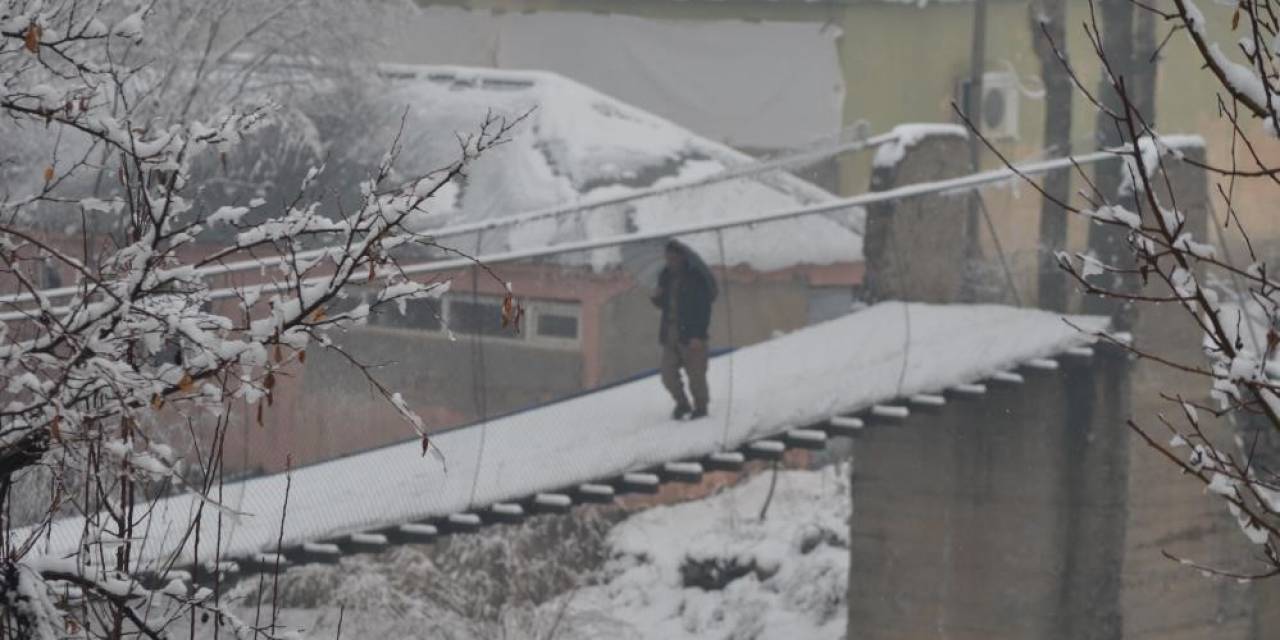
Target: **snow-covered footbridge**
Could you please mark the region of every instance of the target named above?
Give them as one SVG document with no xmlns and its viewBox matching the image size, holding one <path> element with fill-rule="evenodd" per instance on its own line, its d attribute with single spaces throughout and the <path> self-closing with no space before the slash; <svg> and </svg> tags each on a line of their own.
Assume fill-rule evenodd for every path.
<svg viewBox="0 0 1280 640">
<path fill-rule="evenodd" d="M 436 433 L 432 439 L 447 459 L 424 456 L 421 442 L 416 440 L 215 488 L 206 499 L 190 493 L 160 499 L 134 530 L 148 532 L 145 544 L 133 551 L 143 565 L 159 573 L 220 563 L 224 570 L 258 571 L 290 563 L 332 560 L 340 555 L 467 531 L 492 523 L 517 521 L 531 514 L 567 511 L 575 504 L 609 502 L 621 493 L 654 491 L 660 483 L 697 481 L 706 470 L 737 470 L 749 459 L 778 459 L 787 448 L 822 448 L 830 438 L 846 437 L 877 421 L 902 421 L 916 408 L 936 410 L 951 402 L 982 399 L 988 385 L 1020 384 L 1019 368 L 1054 369 L 1053 357 L 1088 357 L 1094 332 L 1105 330 L 1105 321 L 1091 317 L 1064 318 L 1047 312 L 990 305 L 929 305 L 896 303 L 882 304 L 715 357 L 709 370 L 714 405 L 708 419 L 670 421 L 668 402 L 656 376 L 649 376 L 492 420 Z M 40 544 L 44 555 L 67 557 L 82 539 L 82 519 L 58 520 Z"/>
<path fill-rule="evenodd" d="M 1115 157 L 1108 151 L 967 175 L 921 173 L 904 159 L 928 137 L 945 140 L 934 152 L 948 154 L 964 133 L 954 127 L 901 127 L 892 133 L 838 145 L 841 151 L 877 148 L 877 169 L 904 168 L 893 179 L 876 181 L 877 191 L 839 199 L 785 174 L 771 175 L 779 163 L 755 163 L 716 144 L 675 136 L 698 153 L 655 154 L 661 167 L 669 156 L 704 158 L 652 187 L 636 189 L 620 184 L 590 203 L 536 210 L 519 202 L 513 207 L 533 213 L 433 227 L 432 234 L 472 247 L 482 264 L 502 266 L 520 292 L 540 292 L 553 302 L 540 311 L 552 318 L 567 298 L 580 304 L 559 317 L 581 359 L 552 331 L 547 344 L 527 345 L 526 375 L 569 379 L 578 395 L 429 435 L 443 459 L 425 454 L 420 438 L 219 486 L 202 496 L 190 491 L 157 499 L 136 522 L 131 558 L 158 578 L 179 569 L 205 579 L 219 571 L 273 571 L 286 564 L 333 561 L 341 555 L 418 542 L 584 504 L 612 502 L 618 494 L 654 492 L 664 482 L 696 482 L 708 471 L 735 471 L 752 459 L 779 459 L 788 448 L 816 449 L 878 423 L 910 420 L 913 411 L 947 411 L 949 402 L 981 401 L 990 385 L 1021 385 L 1024 370 L 1053 371 L 1056 357 L 1087 357 L 1106 321 L 1005 306 L 886 302 L 848 314 L 849 293 L 860 281 L 869 216 L 863 208 L 944 198 L 1029 175 Z M 695 421 L 672 421 L 668 398 L 655 374 L 599 386 L 654 355 L 655 344 L 637 328 L 654 324 L 643 286 L 661 260 L 653 249 L 669 238 L 680 238 L 707 259 L 726 291 L 716 316 L 730 322 L 720 336 L 731 347 L 710 362 L 711 416 Z M 356 347 L 411 362 L 408 378 L 434 382 L 405 390 L 408 404 L 427 405 L 435 383 L 460 378 L 455 369 L 422 371 L 443 361 L 453 334 L 443 324 L 473 320 L 471 344 L 483 347 L 485 300 L 506 293 L 473 280 L 470 290 L 456 286 L 445 306 L 424 307 L 350 339 Z M 378 421 L 367 404 L 351 403 L 350 384 L 317 375 L 290 418 L 302 426 L 288 446 L 334 425 L 366 443 L 378 441 L 359 429 Z M 871 298 L 957 299 L 941 295 L 919 296 L 937 277 L 960 272 L 945 256 L 897 256 L 879 265 L 882 285 L 894 277 L 898 291 L 878 290 Z M 40 539 L 38 552 L 52 559 L 69 558 L 86 537 L 83 518 L 57 520 Z M 401 270 L 407 276 L 465 281 L 471 258 L 434 257 Z M 796 301 L 824 288 L 838 291 L 843 308 L 816 323 L 814 298 Z M 264 290 L 269 285 L 229 278 L 230 287 L 212 292 L 211 299 L 233 301 L 247 287 Z M 542 159 L 542 146 L 533 137 L 503 148 L 521 158 Z M 957 210 L 956 200 L 905 212 L 926 221 Z M 927 251 L 948 249 L 955 230 L 944 219 Z M 549 354 L 569 363 L 570 375 L 541 370 Z M 307 374 L 326 371 L 317 354 L 309 361 Z M 912 279 L 902 264 L 927 264 Z M 476 387 L 485 393 L 484 373 L 472 369 Z M 611 115 L 623 108 L 608 100 L 610 108 L 585 111 Z M 510 399 L 512 407 L 533 405 L 522 396 Z M 258 262 L 220 270 L 259 270 Z M 919 224 L 892 233 L 925 233 Z M 777 327 L 793 328 L 789 333 L 766 339 Z M 901 213 L 880 211 L 882 222 Z M 649 139 L 639 131 L 627 144 Z"/>
</svg>

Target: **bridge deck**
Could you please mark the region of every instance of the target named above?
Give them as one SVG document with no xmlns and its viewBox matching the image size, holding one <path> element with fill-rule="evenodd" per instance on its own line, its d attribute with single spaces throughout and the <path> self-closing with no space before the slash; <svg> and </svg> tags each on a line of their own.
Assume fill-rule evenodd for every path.
<svg viewBox="0 0 1280 640">
<path fill-rule="evenodd" d="M 410 523 L 443 519 L 498 503 L 514 503 L 542 492 L 562 492 L 668 462 L 697 459 L 882 403 L 984 379 L 1030 360 L 1057 354 L 1091 341 L 1055 314 L 1008 307 L 887 303 L 719 356 L 709 367 L 713 401 L 711 417 L 687 423 L 669 420 L 670 403 L 656 378 L 652 376 L 509 416 L 441 433 L 432 439 L 447 456 L 447 468 L 432 456 L 423 457 L 420 441 L 405 442 L 293 470 L 282 539 L 285 548 Z M 221 536 L 222 559 L 249 558 L 276 550 L 285 498 L 286 476 L 281 473 L 229 484 L 211 499 L 243 515 L 223 517 Z M 219 535 L 214 509 L 188 493 L 158 500 L 150 518 L 136 530 L 149 532 L 146 544 L 135 548 L 145 562 L 178 556 L 177 567 L 197 560 L 187 528 L 195 511 L 205 505 L 198 561 L 212 560 Z M 83 520 L 74 518 L 56 522 L 42 551 L 52 556 L 64 556 L 79 543 Z M 1071 322 L 1089 332 L 1105 329 L 1105 319 L 1076 316 Z"/>
</svg>

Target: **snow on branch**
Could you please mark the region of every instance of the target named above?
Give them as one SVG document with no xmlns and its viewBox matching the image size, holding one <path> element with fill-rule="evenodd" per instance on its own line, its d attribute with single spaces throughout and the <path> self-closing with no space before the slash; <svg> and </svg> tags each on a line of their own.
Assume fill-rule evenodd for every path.
<svg viewBox="0 0 1280 640">
<path fill-rule="evenodd" d="M 1257 117 L 1268 122 L 1272 133 L 1276 134 L 1277 112 L 1280 102 L 1277 97 L 1277 63 L 1280 56 L 1280 39 L 1277 39 L 1276 24 L 1267 22 L 1266 15 L 1272 15 L 1268 10 L 1272 8 L 1269 0 L 1259 3 L 1249 2 L 1239 3 L 1233 15 L 1233 31 L 1240 23 L 1240 12 L 1245 11 L 1248 34 L 1239 41 L 1239 48 L 1251 64 L 1245 65 L 1232 60 L 1217 42 L 1212 42 L 1208 33 L 1208 23 L 1203 12 L 1192 0 L 1174 0 L 1176 15 L 1199 52 L 1207 68 L 1211 70 L 1228 93 Z"/>
<path fill-rule="evenodd" d="M 1269 134 L 1275 134 L 1280 26 L 1272 0 L 1232 5 L 1231 29 L 1243 33 L 1236 46 L 1246 63 L 1238 62 L 1210 39 L 1207 17 L 1191 0 L 1175 0 L 1169 12 L 1140 3 L 1092 6 L 1084 30 L 1104 71 L 1098 91 L 1087 88 L 1064 55 L 1056 56 L 1078 91 L 1097 108 L 1099 140 L 1119 135 L 1121 161 L 1101 166 L 1093 177 L 1076 168 L 1086 188 L 1078 194 L 1084 205 L 1054 200 L 1060 211 L 1086 218 L 1091 225 L 1089 250 L 1071 253 L 1052 247 L 1057 263 L 1100 308 L 1104 304 L 1122 328 L 1132 327 L 1138 314 L 1166 315 L 1176 310 L 1199 331 L 1192 356 L 1135 331 L 1131 339 L 1104 339 L 1137 358 L 1199 381 L 1199 391 L 1164 389 L 1159 396 L 1174 410 L 1131 419 L 1127 426 L 1168 462 L 1199 483 L 1203 494 L 1220 501 L 1264 566 L 1255 572 L 1209 568 L 1164 549 L 1167 556 L 1208 573 L 1246 580 L 1280 575 L 1280 357 L 1280 286 L 1267 259 L 1256 249 L 1234 197 L 1244 182 L 1266 194 L 1280 188 L 1280 168 L 1261 156 L 1238 117 L 1237 105 L 1267 124 Z M 1199 137 L 1161 135 L 1150 120 L 1150 96 L 1140 95 L 1138 77 L 1151 74 L 1159 56 L 1135 56 L 1109 39 L 1120 11 L 1146 11 L 1170 24 L 1170 36 L 1185 30 L 1200 54 L 1197 61 L 1214 74 L 1226 95 L 1219 97 L 1219 115 L 1231 125 L 1230 164 L 1209 162 Z M 1211 193 L 1196 196 L 1191 186 L 1204 179 Z"/>
<path fill-rule="evenodd" d="M 339 349 L 329 335 L 364 322 L 373 308 L 440 294 L 448 283 L 415 281 L 402 271 L 398 260 L 416 247 L 435 247 L 435 241 L 405 224 L 484 153 L 504 142 L 518 121 L 478 113 L 475 131 L 458 137 L 456 159 L 426 174 L 406 177 L 396 171 L 400 137 L 361 184 L 357 202 L 337 211 L 324 207 L 314 183 L 325 168 L 317 165 L 296 183 L 294 196 L 276 204 L 257 198 L 211 206 L 204 194 L 210 166 L 228 167 L 237 149 L 268 126 L 283 110 L 274 100 L 231 101 L 198 116 L 191 99 L 211 77 L 205 67 L 226 61 L 269 20 L 292 19 L 288 3 L 259 18 L 251 3 L 218 0 L 219 17 L 248 30 L 229 38 L 210 28 L 205 55 L 166 75 L 153 73 L 167 33 L 150 23 L 171 8 L 149 2 L 106 3 L 95 0 L 0 0 L 0 134 L 20 131 L 49 163 L 36 169 L 36 179 L 0 191 L 0 285 L 28 302 L 7 304 L 21 319 L 0 325 L 0 542 L 0 597 L 10 604 L 0 614 L 0 637 L 55 638 L 77 628 L 95 637 L 166 637 L 165 628 L 187 610 L 210 614 L 240 637 L 262 637 L 263 628 L 233 621 L 211 593 L 191 593 L 182 579 L 157 590 L 144 588 L 135 549 L 146 544 L 148 532 L 133 530 L 151 500 L 164 491 L 187 491 L 200 497 L 192 517 L 239 517 L 217 498 L 218 451 L 197 451 L 195 465 L 176 452 L 167 437 L 179 426 L 212 428 L 207 441 L 218 443 L 225 434 L 232 404 L 257 408 L 258 423 L 289 368 L 304 363 L 308 348 Z M 10 522 L 6 502 L 24 473 L 50 472 L 53 486 L 44 515 L 31 522 Z M 70 511 L 87 519 L 78 554 L 68 558 L 42 558 L 39 545 L 53 518 Z M 209 291 L 224 284 L 203 268 L 231 261 L 261 261 L 258 281 L 237 286 L 233 301 L 213 301 Z M 424 436 L 427 426 L 398 392 L 377 386 L 410 429 Z M 84 218 L 84 225 L 53 231 L 37 224 L 42 216 L 67 211 Z M 371 302 L 351 309 L 337 307 L 345 289 L 358 281 Z M 54 308 L 45 292 L 52 277 L 71 282 L 64 305 Z M 148 110 L 140 106 L 170 94 L 179 104 Z M 172 83 L 193 79 L 188 95 L 167 93 Z M 88 225 L 90 217 L 111 219 L 105 233 Z M 320 254 L 308 251 L 316 246 L 338 247 Z"/>
</svg>

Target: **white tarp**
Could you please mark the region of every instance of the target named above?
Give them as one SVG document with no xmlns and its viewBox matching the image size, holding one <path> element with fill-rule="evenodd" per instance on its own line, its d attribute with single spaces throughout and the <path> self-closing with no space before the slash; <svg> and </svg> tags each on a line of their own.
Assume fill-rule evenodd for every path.
<svg viewBox="0 0 1280 640">
<path fill-rule="evenodd" d="M 398 17 L 385 31 L 389 52 L 397 61 L 418 64 L 447 64 L 555 71 L 676 122 L 703 135 L 738 147 L 772 149 L 796 146 L 841 131 L 844 87 L 837 47 L 839 28 L 804 22 L 664 21 L 622 15 L 560 12 L 494 13 L 444 7 L 429 7 Z"/>
</svg>

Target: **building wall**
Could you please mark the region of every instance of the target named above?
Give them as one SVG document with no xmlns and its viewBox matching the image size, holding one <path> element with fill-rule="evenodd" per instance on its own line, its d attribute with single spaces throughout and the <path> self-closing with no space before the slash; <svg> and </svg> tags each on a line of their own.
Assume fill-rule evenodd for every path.
<svg viewBox="0 0 1280 640">
<path fill-rule="evenodd" d="M 713 350 L 754 344 L 767 339 L 778 331 L 790 331 L 807 325 L 809 317 L 810 285 L 801 273 L 779 278 L 739 272 L 721 280 L 721 293 L 713 304 L 709 343 Z M 630 290 L 608 301 L 601 309 L 603 383 L 610 383 L 657 367 L 661 349 L 658 338 L 660 312 L 650 303 L 648 290 L 640 288 Z"/>
<path fill-rule="evenodd" d="M 575 344 L 521 339 L 513 333 L 480 337 L 466 333 L 373 325 L 354 328 L 335 338 L 335 345 L 347 354 L 317 346 L 308 349 L 305 365 L 290 367 L 279 376 L 272 404 L 263 409 L 261 422 L 256 408 L 237 407 L 228 437 L 226 463 L 229 472 L 281 471 L 289 460 L 296 466 L 416 437 L 411 427 L 393 410 L 379 389 L 352 361 L 363 363 L 382 388 L 402 394 L 410 408 L 421 415 L 429 432 L 550 402 L 589 389 L 653 371 L 658 362 L 658 310 L 649 302 L 649 290 L 623 271 L 600 272 L 543 265 L 491 265 L 504 282 L 510 282 L 525 305 L 553 299 L 579 305 L 579 337 Z M 743 269 L 719 271 L 722 292 L 713 307 L 712 348 L 743 346 L 767 339 L 776 331 L 789 331 L 809 324 L 811 282 L 851 292 L 862 271 L 851 265 L 761 273 Z M 506 291 L 497 281 L 477 280 L 473 290 L 494 299 Z M 471 282 L 464 274 L 451 274 L 458 282 L 449 295 L 469 300 Z M 660 392 L 654 399 L 666 403 Z"/>
<path fill-rule="evenodd" d="M 471 11 L 457 7 L 432 6 L 384 27 L 388 61 L 539 70 L 551 70 L 711 138 L 741 149 L 769 150 L 805 143 L 813 139 L 834 135 L 841 129 L 844 90 L 836 44 L 838 32 L 819 23 L 792 21 L 660 21 L 621 12 L 567 11 Z"/>
<path fill-rule="evenodd" d="M 483 415 L 498 415 L 567 395 L 582 389 L 582 358 L 579 350 L 536 347 L 486 339 L 482 352 L 466 335 L 453 342 L 441 334 L 399 329 L 369 328 L 351 331 L 334 342 L 353 357 L 372 366 L 371 373 L 384 388 L 402 394 L 408 406 L 421 416 L 428 432 L 469 422 Z M 255 408 L 240 408 L 228 433 L 226 468 L 233 472 L 272 472 L 282 470 L 289 459 L 296 466 L 416 438 L 411 426 L 397 414 L 378 388 L 344 357 L 331 349 L 310 348 L 306 364 L 278 377 L 275 401 L 265 409 L 259 426 Z"/>
<path fill-rule="evenodd" d="M 419 0 L 419 4 L 471 7 L 479 16 L 544 11 L 635 16 L 673 25 L 714 21 L 803 22 L 841 30 L 836 46 L 844 85 L 844 125 L 866 119 L 877 133 L 903 122 L 952 122 L 956 83 L 967 77 L 973 4 L 966 2 L 814 2 L 615 0 Z M 1180 33 L 1163 46 L 1157 82 L 1157 129 L 1164 133 L 1197 133 L 1208 139 L 1208 159 L 1220 165 L 1230 164 L 1231 126 L 1218 117 L 1217 84 L 1211 74 L 1203 69 L 1192 44 Z M 988 1 L 987 71 L 1013 70 L 1028 89 L 1038 88 L 1039 63 L 1033 51 L 1027 2 L 1012 0 Z M 1021 287 L 1033 289 L 1039 200 L 1014 193 L 989 191 L 991 216 L 1005 253 L 1022 268 L 1015 272 Z M 1082 25 L 1090 19 L 1089 0 L 1068 0 L 1067 52 L 1084 87 L 1095 89 L 1100 69 Z M 1017 139 L 996 142 L 1000 151 L 1015 162 L 1040 158 L 1044 108 L 1041 99 L 1026 94 L 1020 102 L 1020 122 Z M 1258 242 L 1280 239 L 1280 227 L 1269 223 L 1269 181 L 1253 180 L 1234 185 L 1241 217 Z M 851 154 L 840 157 L 838 189 L 847 195 L 864 191 L 870 168 L 870 154 Z M 1095 109 L 1083 95 L 1075 95 L 1072 139 L 1076 151 L 1094 150 Z M 1236 39 L 1228 27 L 1231 8 L 1201 2 L 1210 24 L 1210 36 L 1228 49 Z M 1259 134 L 1258 149 L 1263 158 L 1280 159 L 1280 142 Z M 1087 227 L 1083 221 L 1071 221 L 1072 247 L 1082 248 Z M 729 67 L 723 74 L 760 73 L 759 69 Z M 620 85 L 627 83 L 628 69 L 618 69 L 615 78 Z M 981 236 L 989 254 L 996 244 L 988 233 Z M 999 161 L 987 153 L 986 164 L 994 167 Z M 1247 122 L 1246 131 L 1260 131 L 1255 122 Z M 1243 252 L 1243 241 L 1229 238 Z"/>
<path fill-rule="evenodd" d="M 973 5 L 968 2 L 764 2 L 638 0 L 418 0 L 421 5 L 459 6 L 490 13 L 548 11 L 629 15 L 670 22 L 731 20 L 740 21 L 811 22 L 841 28 L 840 55 L 847 91 L 845 102 L 846 124 L 866 117 L 878 131 L 902 122 L 952 121 L 951 101 L 957 82 L 967 77 Z M 1193 46 L 1177 36 L 1162 50 L 1164 69 L 1178 69 L 1177 82 L 1161 82 L 1158 88 L 1159 114 L 1165 130 L 1187 129 L 1216 114 L 1212 76 L 1198 72 Z M 1032 86 L 1031 77 L 1039 73 L 1039 64 L 1032 50 L 1027 3 L 1013 0 L 988 1 L 988 70 L 1004 70 L 1010 65 Z M 1088 0 L 1068 0 L 1068 51 L 1085 85 L 1092 88 L 1098 80 L 1098 66 L 1081 25 L 1090 18 Z M 1038 148 L 1043 112 L 1038 101 L 1032 98 L 1022 101 L 1021 147 Z M 1092 112 L 1083 96 L 1077 96 L 1075 136 L 1085 147 L 1092 138 Z M 1216 24 L 1210 9 L 1211 33 L 1218 41 L 1233 42 L 1226 20 Z"/>
</svg>

